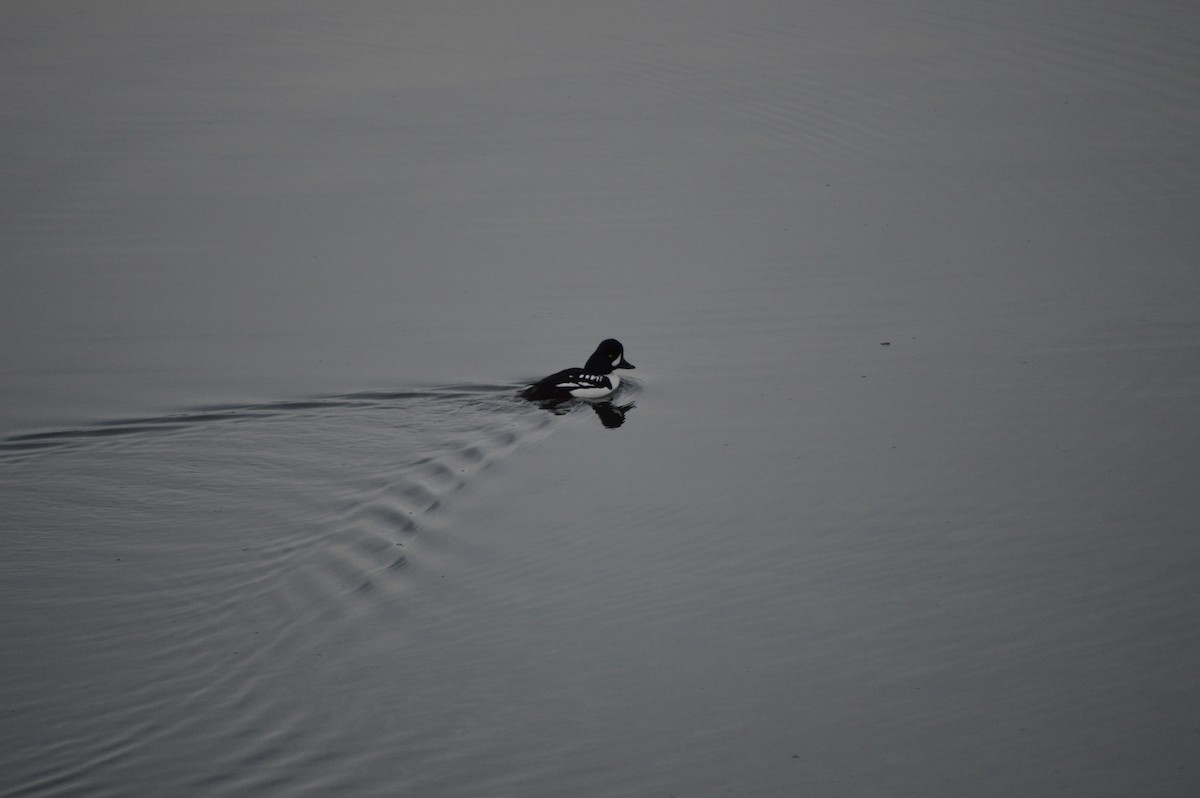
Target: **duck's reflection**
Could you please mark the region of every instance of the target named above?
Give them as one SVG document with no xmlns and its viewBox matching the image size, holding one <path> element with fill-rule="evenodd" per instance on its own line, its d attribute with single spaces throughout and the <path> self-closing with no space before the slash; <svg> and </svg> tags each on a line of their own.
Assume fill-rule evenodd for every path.
<svg viewBox="0 0 1200 798">
<path fill-rule="evenodd" d="M 633 402 L 623 405 L 615 405 L 611 402 L 604 402 L 592 402 L 586 403 L 591 406 L 604 427 L 611 429 L 617 428 L 624 424 L 627 413 L 636 407 Z"/>
<path fill-rule="evenodd" d="M 603 426 L 611 430 L 624 425 L 627 413 L 635 408 L 636 404 L 632 402 L 621 405 L 617 405 L 610 401 L 582 400 L 568 399 L 568 400 L 541 402 L 537 404 L 544 409 L 556 415 L 564 415 L 582 407 L 589 407 L 593 410 Z"/>
</svg>

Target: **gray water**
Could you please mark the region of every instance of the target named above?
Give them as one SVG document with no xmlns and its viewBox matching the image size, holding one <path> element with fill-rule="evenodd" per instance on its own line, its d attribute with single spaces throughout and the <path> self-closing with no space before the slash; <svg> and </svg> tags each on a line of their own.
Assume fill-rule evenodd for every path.
<svg viewBox="0 0 1200 798">
<path fill-rule="evenodd" d="M 1200 267 L 1200 8 L 1186 2 L 838 2 L 825 3 L 539 2 L 338 5 L 102 3 L 7 4 L 0 35 L 0 795 L 828 796 L 1191 796 L 1200 792 Z M 514 397 L 522 382 L 582 361 L 608 335 L 621 338 L 633 363 L 616 427 L 585 403 L 554 414 Z"/>
</svg>

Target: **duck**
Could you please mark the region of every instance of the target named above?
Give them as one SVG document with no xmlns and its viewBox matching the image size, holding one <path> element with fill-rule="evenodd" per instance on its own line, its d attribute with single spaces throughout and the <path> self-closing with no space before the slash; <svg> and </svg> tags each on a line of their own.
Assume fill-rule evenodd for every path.
<svg viewBox="0 0 1200 798">
<path fill-rule="evenodd" d="M 573 399 L 601 399 L 611 395 L 620 387 L 621 378 L 614 370 L 636 368 L 625 356 L 623 345 L 615 339 L 609 338 L 601 342 L 582 368 L 577 367 L 564 369 L 548 376 L 522 389 L 519 395 L 531 401 L 549 401 L 558 402 Z"/>
</svg>

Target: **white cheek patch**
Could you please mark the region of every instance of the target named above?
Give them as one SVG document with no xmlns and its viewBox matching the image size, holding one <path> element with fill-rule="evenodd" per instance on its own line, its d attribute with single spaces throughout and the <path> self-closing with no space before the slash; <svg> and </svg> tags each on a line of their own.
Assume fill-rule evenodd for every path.
<svg viewBox="0 0 1200 798">
<path fill-rule="evenodd" d="M 622 365 L 623 359 L 622 355 L 618 354 L 615 358 L 613 362 L 614 367 Z"/>
</svg>

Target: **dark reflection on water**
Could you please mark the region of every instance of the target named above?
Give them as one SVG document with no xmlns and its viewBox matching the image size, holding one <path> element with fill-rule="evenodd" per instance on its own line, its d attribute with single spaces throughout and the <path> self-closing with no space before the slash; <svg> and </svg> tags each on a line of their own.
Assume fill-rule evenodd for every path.
<svg viewBox="0 0 1200 798">
<path fill-rule="evenodd" d="M 616 405 L 610 402 L 600 402 L 591 404 L 592 409 L 600 420 L 603 426 L 610 429 L 618 428 L 624 424 L 628 413 L 636 407 L 635 402 L 622 405 Z"/>
<path fill-rule="evenodd" d="M 636 408 L 636 403 L 615 404 L 610 400 L 568 400 L 564 401 L 548 401 L 536 403 L 544 410 L 556 415 L 563 415 L 575 411 L 582 411 L 587 408 L 594 412 L 596 416 L 605 428 L 614 429 L 621 427 L 625 422 L 627 414 Z M 630 390 L 626 387 L 621 393 L 629 394 Z"/>
<path fill-rule="evenodd" d="M 599 401 L 567 400 L 569 401 L 547 402 L 540 403 L 541 408 L 555 415 L 563 415 L 575 411 L 581 411 L 585 408 L 592 410 L 605 428 L 614 429 L 621 427 L 625 422 L 627 414 L 637 407 L 635 403 L 615 404 L 610 401 Z"/>
</svg>

